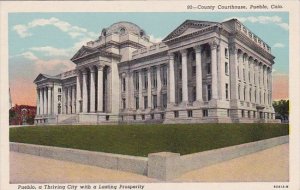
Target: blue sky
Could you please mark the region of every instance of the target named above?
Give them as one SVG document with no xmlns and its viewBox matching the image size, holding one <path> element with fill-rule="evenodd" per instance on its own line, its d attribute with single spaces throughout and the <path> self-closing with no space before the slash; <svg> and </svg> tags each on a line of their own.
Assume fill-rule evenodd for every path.
<svg viewBox="0 0 300 190">
<path fill-rule="evenodd" d="M 75 66 L 68 60 L 74 55 L 78 49 L 88 41 L 97 39 L 103 28 L 107 27 L 116 22 L 123 21 L 133 22 L 143 28 L 152 39 L 159 41 L 165 37 L 187 19 L 210 21 L 220 22 L 234 17 L 239 19 L 248 28 L 267 43 L 272 49 L 272 53 L 275 57 L 274 74 L 288 75 L 289 68 L 288 67 L 289 59 L 288 55 L 289 41 L 289 26 L 288 13 L 282 12 L 271 12 L 265 13 L 261 12 L 249 13 L 211 13 L 207 13 L 9 13 L 9 64 L 10 84 L 12 88 L 18 89 L 17 85 L 18 81 L 22 81 L 27 84 L 29 88 L 34 88 L 32 82 L 39 72 L 47 72 L 47 74 L 58 74 Z"/>
</svg>

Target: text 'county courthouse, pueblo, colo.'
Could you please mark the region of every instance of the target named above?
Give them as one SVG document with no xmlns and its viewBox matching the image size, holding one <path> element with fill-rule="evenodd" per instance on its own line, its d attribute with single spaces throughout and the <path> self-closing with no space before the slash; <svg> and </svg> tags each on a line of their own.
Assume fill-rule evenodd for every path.
<svg viewBox="0 0 300 190">
<path fill-rule="evenodd" d="M 159 43 L 152 43 L 145 31 L 135 24 L 128 22 L 118 22 L 102 30 L 101 36 L 97 40 L 88 42 L 70 60 L 76 64 L 76 69 L 53 76 L 40 73 L 34 81 L 37 86 L 37 114 L 35 118 L 35 124 L 45 123 L 86 124 L 152 122 L 163 123 L 202 123 L 213 122 L 217 123 L 240 122 L 276 122 L 272 101 L 272 66 L 275 62 L 269 46 L 236 19 L 232 19 L 221 23 L 204 21 L 187 20 L 178 27 Z"/>
</svg>

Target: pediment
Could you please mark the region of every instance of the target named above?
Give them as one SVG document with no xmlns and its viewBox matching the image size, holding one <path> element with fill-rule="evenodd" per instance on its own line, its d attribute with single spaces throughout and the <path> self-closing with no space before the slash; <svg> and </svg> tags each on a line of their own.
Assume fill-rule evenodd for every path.
<svg viewBox="0 0 300 190">
<path fill-rule="evenodd" d="M 217 24 L 216 22 L 199 21 L 193 20 L 187 20 L 183 23 L 168 35 L 163 41 L 168 41 L 168 40 L 182 36 L 196 32 L 203 28 Z"/>
<path fill-rule="evenodd" d="M 56 76 L 51 76 L 44 74 L 39 74 L 34 81 L 34 83 L 40 82 L 48 80 L 56 80 L 60 78 Z"/>
<path fill-rule="evenodd" d="M 76 60 L 78 58 L 83 57 L 93 52 L 93 49 L 85 46 L 82 46 L 77 52 L 71 59 L 71 61 Z"/>
<path fill-rule="evenodd" d="M 47 79 L 48 78 L 43 75 L 43 74 L 39 74 L 34 81 L 35 83 L 41 81 L 43 81 Z"/>
</svg>

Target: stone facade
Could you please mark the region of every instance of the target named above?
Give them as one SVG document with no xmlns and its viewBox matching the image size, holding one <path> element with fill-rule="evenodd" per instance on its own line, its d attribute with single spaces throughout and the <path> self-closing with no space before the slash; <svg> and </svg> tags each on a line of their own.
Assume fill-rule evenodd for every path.
<svg viewBox="0 0 300 190">
<path fill-rule="evenodd" d="M 165 123 L 203 123 L 212 122 L 216 123 L 237 122 L 275 122 L 275 116 L 272 104 L 272 66 L 275 62 L 269 46 L 236 19 L 232 19 L 221 23 L 189 20 L 184 22 L 159 43 L 151 43 L 149 36 L 137 25 L 127 22 L 116 23 L 104 29 L 97 40 L 89 42 L 78 51 L 70 60 L 76 64 L 76 69 L 54 76 L 40 74 L 34 81 L 37 86 L 37 114 L 35 119 L 36 123 L 74 123 L 91 124 L 114 123 L 146 123 L 150 122 Z"/>
</svg>

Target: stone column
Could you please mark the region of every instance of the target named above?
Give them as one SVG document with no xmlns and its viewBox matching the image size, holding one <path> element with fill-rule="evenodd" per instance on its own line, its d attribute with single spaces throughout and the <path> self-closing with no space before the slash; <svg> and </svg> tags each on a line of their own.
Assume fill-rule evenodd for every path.
<svg viewBox="0 0 300 190">
<path fill-rule="evenodd" d="M 217 45 L 218 47 L 217 42 L 214 41 L 210 43 L 211 51 L 211 59 L 212 75 L 212 99 L 218 99 L 218 95 L 217 82 Z"/>
<path fill-rule="evenodd" d="M 76 85 L 76 100 L 77 98 L 76 103 L 76 113 L 80 113 L 80 107 L 81 95 L 81 91 L 80 78 L 80 74 L 81 74 L 78 70 L 77 74 Z"/>
<path fill-rule="evenodd" d="M 170 94 L 170 103 L 173 104 L 175 103 L 175 83 L 174 66 L 174 53 L 170 53 L 169 56 L 169 84 L 170 88 L 169 86 Z"/>
<path fill-rule="evenodd" d="M 40 110 L 39 115 L 43 115 L 43 111 L 44 113 L 43 108 L 44 103 L 43 102 L 43 88 L 40 88 L 39 91 L 39 98 L 40 102 L 39 100 L 39 106 Z"/>
<path fill-rule="evenodd" d="M 101 65 L 99 65 L 98 68 L 98 87 L 97 91 L 98 89 L 97 95 L 98 93 L 97 100 L 97 111 L 99 112 L 103 112 L 103 70 L 105 68 Z"/>
<path fill-rule="evenodd" d="M 40 89 L 36 88 L 36 115 L 40 115 L 40 111 L 39 102 L 40 102 L 39 97 L 39 90 Z"/>
<path fill-rule="evenodd" d="M 260 71 L 260 78 L 259 85 L 262 90 L 263 88 L 263 65 L 262 65 L 259 67 Z"/>
<path fill-rule="evenodd" d="M 128 98 L 128 108 L 129 110 L 133 110 L 134 106 L 134 93 L 135 89 L 133 79 L 133 74 L 132 70 L 130 71 L 128 71 L 128 94 L 127 92 Z"/>
<path fill-rule="evenodd" d="M 83 100 L 82 101 L 83 113 L 87 113 L 88 103 L 88 96 L 87 89 L 88 91 L 87 86 L 87 73 L 84 69 L 84 71 L 82 71 L 83 78 L 82 87 L 83 92 L 82 94 L 82 98 Z"/>
<path fill-rule="evenodd" d="M 188 84 L 187 67 L 187 50 L 182 50 L 180 51 L 182 58 L 182 102 L 183 102 L 187 103 L 188 101 Z"/>
<path fill-rule="evenodd" d="M 72 106 L 71 108 L 72 104 L 72 86 L 71 86 L 67 88 L 68 94 L 68 99 L 67 97 L 68 101 L 67 100 L 68 113 L 66 114 L 71 114 L 72 112 Z"/>
<path fill-rule="evenodd" d="M 90 112 L 95 112 L 95 72 L 93 68 L 91 66 L 90 71 Z"/>
<path fill-rule="evenodd" d="M 196 55 L 196 101 L 202 102 L 203 101 L 202 92 L 202 72 L 201 55 L 201 45 L 197 45 L 199 46 L 194 47 Z"/>
<path fill-rule="evenodd" d="M 129 83 L 130 79 L 130 75 L 129 71 L 127 71 L 125 77 L 125 84 L 126 82 L 125 86 L 125 90 L 126 104 L 126 108 L 127 110 L 130 109 L 130 89 L 129 85 L 130 87 Z"/>
<path fill-rule="evenodd" d="M 265 76 L 264 80 L 265 79 L 264 83 L 264 87 L 267 91 L 267 82 L 268 72 L 267 67 L 265 67 L 264 76 Z"/>
<path fill-rule="evenodd" d="M 142 91 L 143 87 L 142 80 L 142 70 L 140 70 L 139 73 L 139 109 L 146 109 L 144 107 L 143 98 Z"/>
<path fill-rule="evenodd" d="M 46 87 L 42 90 L 44 90 L 44 115 L 47 115 L 48 108 L 47 105 L 47 88 Z"/>
<path fill-rule="evenodd" d="M 52 101 L 51 94 L 51 87 L 48 87 L 48 97 L 47 95 L 48 100 L 47 98 L 48 104 L 47 106 L 48 110 L 48 115 L 51 115 L 51 106 L 52 102 L 51 99 Z"/>
<path fill-rule="evenodd" d="M 162 88 L 161 81 L 161 76 L 160 69 L 161 69 L 159 65 L 157 67 L 157 107 L 160 108 L 161 106 L 161 86 Z"/>
<path fill-rule="evenodd" d="M 232 45 L 228 48 L 230 48 L 229 53 L 229 59 L 230 81 L 230 99 L 233 100 L 237 100 L 238 98 L 238 71 L 239 67 L 236 66 L 240 63 L 238 63 L 238 50 L 235 45 Z"/>
<path fill-rule="evenodd" d="M 148 101 L 148 108 L 152 108 L 152 100 L 151 102 L 152 98 L 151 96 L 152 96 L 151 88 L 152 90 L 151 81 L 152 83 L 151 78 L 151 70 L 149 66 L 147 74 L 148 80 L 148 87 L 147 91 Z"/>
<path fill-rule="evenodd" d="M 65 111 L 64 109 L 64 114 L 68 114 L 68 110 L 69 112 L 68 107 L 68 89 L 69 88 L 65 87 L 63 93 L 64 91 L 64 107 Z"/>
<path fill-rule="evenodd" d="M 72 113 L 76 113 L 76 94 L 75 90 L 76 92 L 76 87 L 74 84 L 72 87 L 72 104 L 71 102 L 72 106 L 72 110 L 71 113 L 74 114 Z"/>
</svg>

